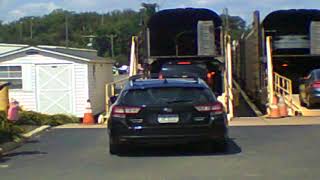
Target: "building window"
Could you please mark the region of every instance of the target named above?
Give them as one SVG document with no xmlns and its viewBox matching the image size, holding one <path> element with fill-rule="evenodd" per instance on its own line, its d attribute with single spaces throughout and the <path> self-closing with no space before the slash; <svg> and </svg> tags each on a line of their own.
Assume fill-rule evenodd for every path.
<svg viewBox="0 0 320 180">
<path fill-rule="evenodd" d="M 0 66 L 0 81 L 3 81 L 11 83 L 10 88 L 11 89 L 22 89 L 22 67 L 20 66 Z"/>
</svg>

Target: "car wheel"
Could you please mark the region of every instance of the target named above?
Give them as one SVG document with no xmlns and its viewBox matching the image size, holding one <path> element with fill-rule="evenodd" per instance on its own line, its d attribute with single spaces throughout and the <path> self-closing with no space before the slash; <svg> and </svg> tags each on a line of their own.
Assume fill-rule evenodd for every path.
<svg viewBox="0 0 320 180">
<path fill-rule="evenodd" d="M 117 145 L 113 144 L 110 144 L 109 147 L 109 153 L 113 155 L 118 153 L 118 149 Z"/>
<path fill-rule="evenodd" d="M 308 95 L 306 104 L 308 109 L 310 109 L 314 106 L 313 105 L 310 99 L 310 95 L 309 97 Z"/>
<path fill-rule="evenodd" d="M 299 95 L 300 105 L 305 107 L 306 105 L 306 104 L 301 96 L 300 97 Z"/>
<path fill-rule="evenodd" d="M 111 155 L 115 155 L 121 153 L 123 150 L 122 146 L 116 142 L 112 136 L 110 136 L 109 139 L 109 152 Z"/>
</svg>

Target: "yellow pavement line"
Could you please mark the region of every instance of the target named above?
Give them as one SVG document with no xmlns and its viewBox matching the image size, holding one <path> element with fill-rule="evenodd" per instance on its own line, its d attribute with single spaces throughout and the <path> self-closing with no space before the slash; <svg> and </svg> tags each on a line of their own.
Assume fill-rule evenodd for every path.
<svg viewBox="0 0 320 180">
<path fill-rule="evenodd" d="M 252 102 L 247 95 L 241 88 L 239 84 L 234 80 L 233 82 L 237 90 L 239 90 L 240 93 L 250 107 L 258 117 L 262 117 L 263 115 L 261 111 L 257 108 L 255 104 L 252 103 Z"/>
</svg>

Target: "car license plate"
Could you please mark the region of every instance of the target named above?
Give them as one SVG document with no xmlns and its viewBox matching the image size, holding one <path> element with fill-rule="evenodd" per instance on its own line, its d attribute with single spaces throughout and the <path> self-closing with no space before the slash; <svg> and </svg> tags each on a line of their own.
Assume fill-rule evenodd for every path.
<svg viewBox="0 0 320 180">
<path fill-rule="evenodd" d="M 179 116 L 176 114 L 172 114 L 168 115 L 158 115 L 158 122 L 161 123 L 178 123 L 179 121 Z"/>
</svg>

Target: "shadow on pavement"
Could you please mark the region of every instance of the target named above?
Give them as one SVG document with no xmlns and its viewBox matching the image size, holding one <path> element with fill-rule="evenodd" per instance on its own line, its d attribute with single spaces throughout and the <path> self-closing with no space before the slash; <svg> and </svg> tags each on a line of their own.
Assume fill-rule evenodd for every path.
<svg viewBox="0 0 320 180">
<path fill-rule="evenodd" d="M 165 146 L 143 147 L 137 147 L 128 149 L 128 152 L 122 153 L 118 155 L 120 156 L 137 157 L 154 157 L 175 156 L 217 156 L 232 155 L 237 154 L 242 152 L 242 148 L 238 146 L 234 140 L 235 139 L 229 139 L 228 142 L 228 150 L 224 151 L 223 151 L 216 149 L 212 149 L 203 144 L 182 145 L 178 146 L 179 145 L 173 146 Z"/>
<path fill-rule="evenodd" d="M 41 142 L 38 140 L 28 140 L 24 143 L 29 144 L 35 144 Z"/>
<path fill-rule="evenodd" d="M 0 164 L 3 163 L 5 163 L 11 159 L 8 158 L 0 157 Z"/>
<path fill-rule="evenodd" d="M 2 163 L 6 163 L 8 161 L 13 157 L 20 156 L 24 156 L 39 155 L 44 155 L 49 153 L 37 151 L 21 151 L 23 152 L 19 152 L 9 153 L 4 155 L 1 157 L 0 155 L 0 164 Z"/>
<path fill-rule="evenodd" d="M 4 158 L 8 158 L 18 156 L 23 156 L 38 155 L 44 155 L 48 154 L 47 152 L 35 151 L 23 151 L 19 152 L 9 153 L 4 156 Z"/>
</svg>

